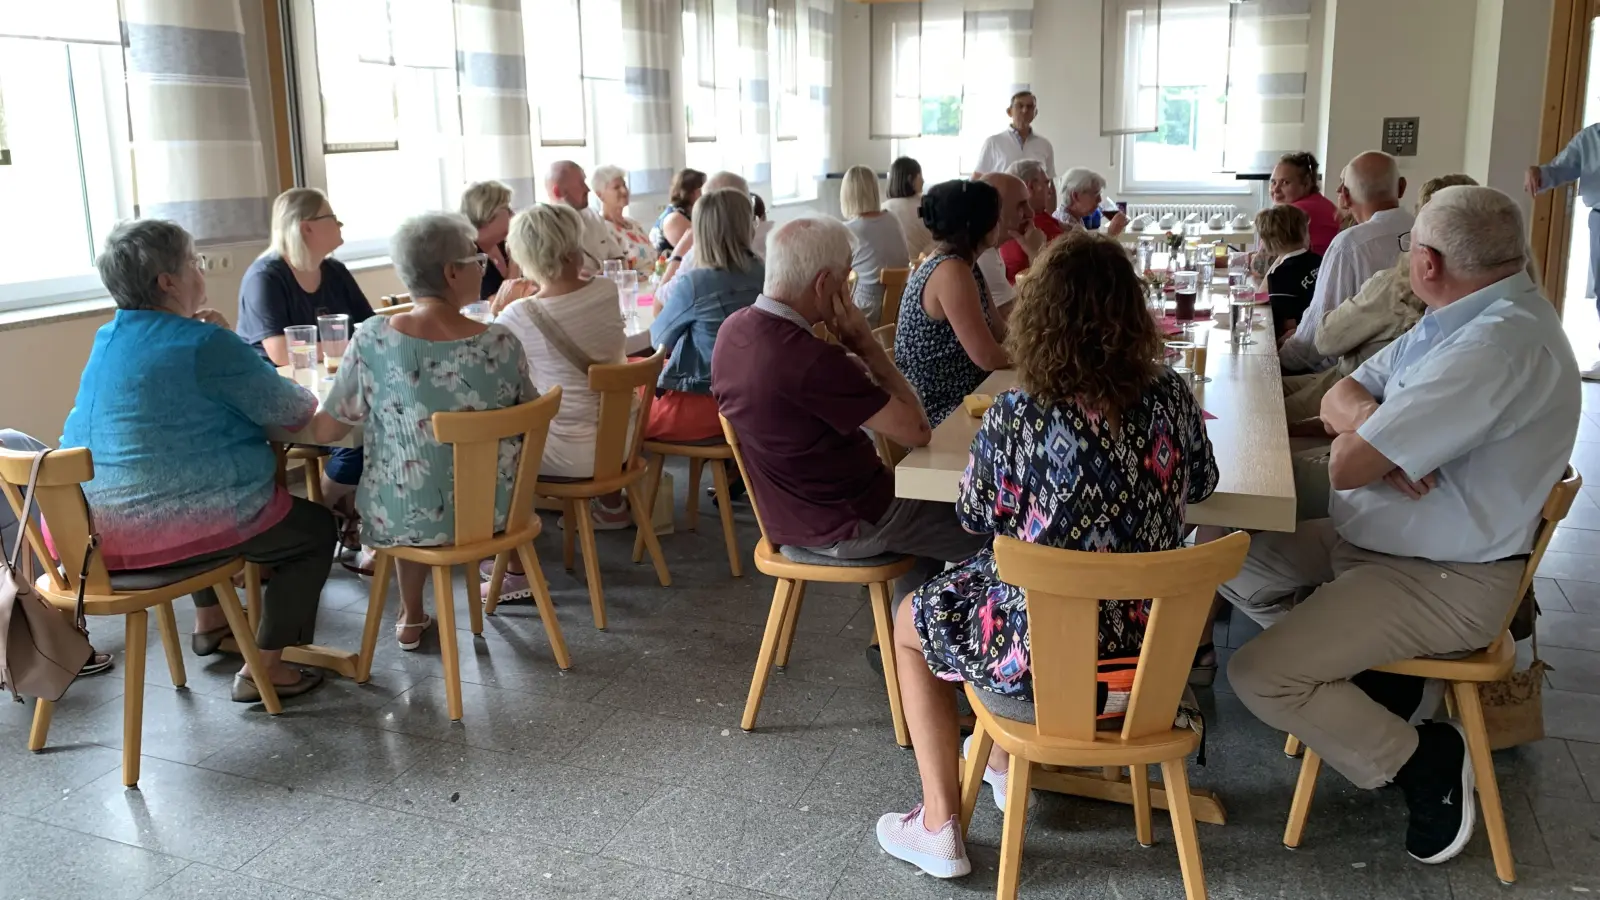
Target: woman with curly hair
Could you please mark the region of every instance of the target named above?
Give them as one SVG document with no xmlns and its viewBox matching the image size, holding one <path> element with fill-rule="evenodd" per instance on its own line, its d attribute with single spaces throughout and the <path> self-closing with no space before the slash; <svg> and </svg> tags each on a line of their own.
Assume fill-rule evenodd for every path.
<svg viewBox="0 0 1600 900">
<path fill-rule="evenodd" d="M 1078 551 L 1143 552 L 1175 549 L 1185 536 L 1185 508 L 1210 496 L 1219 476 L 1197 401 L 1178 375 L 1159 363 L 1163 341 L 1144 306 L 1141 284 L 1126 253 L 1114 239 L 1081 232 L 1065 236 L 1042 251 L 1020 289 L 1005 345 L 1017 372 L 1017 387 L 997 397 L 977 430 L 955 508 L 964 529 Z M 999 580 L 992 548 L 929 581 L 899 606 L 894 628 L 901 696 L 923 785 L 923 801 L 908 814 L 888 813 L 876 825 L 882 849 L 936 877 L 957 877 L 971 871 L 958 822 L 958 726 L 953 685 L 957 681 L 1023 701 L 1032 701 L 1027 609 L 1023 591 Z M 1101 658 L 1138 656 L 1147 614 L 1146 602 L 1102 602 L 1098 639 Z M 996 745 L 983 776 L 1003 809 L 1010 760 Z"/>
</svg>

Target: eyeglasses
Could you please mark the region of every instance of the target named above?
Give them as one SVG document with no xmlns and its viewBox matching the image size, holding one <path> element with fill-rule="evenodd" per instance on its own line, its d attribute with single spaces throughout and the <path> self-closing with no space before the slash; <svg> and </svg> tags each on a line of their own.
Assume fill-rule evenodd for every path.
<svg viewBox="0 0 1600 900">
<path fill-rule="evenodd" d="M 1407 231 L 1398 236 L 1398 245 L 1401 252 L 1409 252 L 1413 244 L 1411 232 Z"/>
<path fill-rule="evenodd" d="M 480 271 L 486 270 L 488 263 L 488 254 L 480 252 L 467 257 L 452 261 L 458 265 L 464 265 L 475 264 L 479 267 Z"/>
<path fill-rule="evenodd" d="M 331 214 L 320 215 L 311 217 L 306 221 L 311 221 L 332 220 L 338 225 L 342 227 L 343 223 L 337 219 L 335 214 L 329 213 Z"/>
</svg>

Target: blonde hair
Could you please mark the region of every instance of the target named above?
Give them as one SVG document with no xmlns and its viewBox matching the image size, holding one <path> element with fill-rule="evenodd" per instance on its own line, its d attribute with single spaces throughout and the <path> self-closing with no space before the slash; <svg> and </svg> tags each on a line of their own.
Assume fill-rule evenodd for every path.
<svg viewBox="0 0 1600 900">
<path fill-rule="evenodd" d="M 461 196 L 460 211 L 476 228 L 481 228 L 491 220 L 501 208 L 509 209 L 513 195 L 512 189 L 501 182 L 492 180 L 472 183 L 465 188 Z"/>
<path fill-rule="evenodd" d="M 562 203 L 552 204 L 540 203 L 517 214 L 510 223 L 507 245 L 513 259 L 520 268 L 541 283 L 562 276 L 569 261 L 582 252 L 583 223 L 576 210 Z"/>
<path fill-rule="evenodd" d="M 1254 226 L 1263 248 L 1275 255 L 1309 247 L 1309 215 L 1294 205 L 1282 204 L 1261 209 L 1256 216 Z"/>
<path fill-rule="evenodd" d="M 1470 176 L 1465 174 L 1449 174 L 1430 179 L 1424 183 L 1420 191 L 1417 204 L 1417 213 L 1425 206 L 1436 192 L 1446 187 L 1457 186 L 1479 186 L 1478 182 Z"/>
<path fill-rule="evenodd" d="M 313 259 L 300 228 L 303 223 L 317 216 L 328 200 L 321 190 L 313 188 L 296 187 L 283 192 L 274 201 L 271 213 L 271 234 L 269 252 L 277 254 L 296 270 L 309 271 L 320 266 L 322 259 Z"/>
<path fill-rule="evenodd" d="M 879 212 L 882 207 L 877 175 L 872 169 L 864 166 L 853 166 L 845 172 L 841 185 L 840 194 L 841 211 L 846 220 L 855 218 L 866 213 Z"/>
<path fill-rule="evenodd" d="M 754 216 L 753 205 L 749 197 L 736 189 L 727 188 L 704 193 L 696 203 L 693 212 L 697 267 L 738 272 L 748 271 L 756 257 L 751 248 L 754 230 Z"/>
</svg>

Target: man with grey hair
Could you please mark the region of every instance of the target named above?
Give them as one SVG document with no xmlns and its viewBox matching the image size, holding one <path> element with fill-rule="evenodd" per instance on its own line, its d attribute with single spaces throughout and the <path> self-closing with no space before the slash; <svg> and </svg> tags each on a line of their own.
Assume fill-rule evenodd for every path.
<svg viewBox="0 0 1600 900">
<path fill-rule="evenodd" d="M 551 202 L 564 204 L 576 210 L 584 222 L 583 249 L 587 259 L 586 268 L 595 273 L 600 271 L 602 262 L 606 260 L 626 260 L 626 249 L 598 212 L 589 206 L 590 190 L 584 169 L 572 160 L 560 160 L 550 166 L 545 179 L 545 188 Z"/>
<path fill-rule="evenodd" d="M 877 341 L 846 286 L 852 259 L 849 231 L 834 219 L 806 218 L 787 223 L 774 230 L 766 263 L 764 288 L 754 305 L 734 312 L 721 325 L 712 355 L 712 391 L 722 412 L 740 437 L 750 492 L 759 506 L 765 534 L 789 558 L 822 565 L 891 553 L 917 556 L 919 564 L 896 586 L 901 597 L 943 569 L 944 563 L 964 560 L 983 547 L 985 538 L 966 533 L 959 525 L 951 505 L 895 498 L 892 473 L 880 459 L 866 429 L 904 446 L 925 446 L 932 431 L 918 396 Z M 839 339 L 837 345 L 814 336 L 812 328 L 821 321 Z"/>
<path fill-rule="evenodd" d="M 1413 216 L 1399 207 L 1407 184 L 1400 175 L 1396 159 L 1385 152 L 1369 151 L 1358 155 L 1343 169 L 1339 191 L 1340 208 L 1348 208 L 1357 223 L 1336 235 L 1323 258 L 1311 302 L 1292 335 L 1283 341 L 1278 352 L 1285 373 L 1319 372 L 1337 362 L 1316 352 L 1315 341 L 1323 316 L 1356 294 L 1371 276 L 1394 265 L 1399 255 L 1398 237 L 1412 229 Z"/>
<path fill-rule="evenodd" d="M 1418 324 L 1332 388 L 1321 405 L 1321 422 L 1334 439 L 1329 466 L 1331 517 L 1302 522 L 1294 534 L 1257 534 L 1241 574 L 1221 587 L 1222 596 L 1267 628 L 1230 659 L 1228 677 L 1239 698 L 1266 724 L 1297 736 L 1358 787 L 1372 789 L 1393 781 L 1403 789 L 1410 813 L 1406 850 L 1423 863 L 1441 863 L 1464 849 L 1474 821 L 1472 767 L 1461 730 L 1453 721 L 1408 725 L 1422 698 L 1421 680 L 1366 671 L 1398 660 L 1472 652 L 1489 646 L 1507 625 L 1546 496 L 1562 475 L 1574 447 L 1581 406 L 1578 369 L 1559 316 L 1526 271 L 1527 252 L 1523 218 L 1515 200 L 1489 187 L 1453 186 L 1437 192 L 1399 243 L 1408 250 L 1412 288 L 1428 309 Z"/>
<path fill-rule="evenodd" d="M 1036 95 L 1030 90 L 1025 89 L 1015 92 L 1006 110 L 1011 122 L 1006 130 L 988 137 L 981 146 L 973 178 L 986 174 L 1006 172 L 1009 165 L 1020 159 L 1035 159 L 1043 163 L 1049 176 L 1055 176 L 1053 145 L 1031 128 L 1038 111 Z"/>
</svg>

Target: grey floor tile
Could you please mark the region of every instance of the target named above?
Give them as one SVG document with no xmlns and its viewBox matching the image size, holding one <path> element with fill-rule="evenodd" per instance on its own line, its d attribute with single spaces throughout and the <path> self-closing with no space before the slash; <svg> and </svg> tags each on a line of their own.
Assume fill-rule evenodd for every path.
<svg viewBox="0 0 1600 900">
<path fill-rule="evenodd" d="M 363 800 L 394 781 L 430 753 L 437 742 L 385 730 L 346 723 L 304 718 L 290 721 L 278 720 L 273 730 L 247 735 L 198 762 L 201 768 L 225 772 L 290 788 L 353 800 Z"/>
<path fill-rule="evenodd" d="M 1493 753 L 1497 782 L 1503 794 L 1522 793 L 1561 797 L 1568 797 L 1584 794 L 1584 785 L 1580 768 L 1568 742 L 1557 738 L 1546 738 L 1537 742 L 1507 749 Z"/>
<path fill-rule="evenodd" d="M 865 625 L 859 617 L 833 640 L 796 638 L 787 667 L 782 672 L 784 678 L 870 691 L 884 689 L 884 679 L 881 671 L 868 662 L 869 655 L 876 661 L 880 654 L 878 648 L 869 646 L 872 629 L 871 611 L 864 609 Z M 753 671 L 754 658 L 753 654 L 749 666 Z"/>
<path fill-rule="evenodd" d="M 113 700 L 120 701 L 123 695 L 123 683 L 121 679 L 100 676 L 75 680 L 56 704 L 53 716 L 52 735 L 58 733 L 58 726 L 70 725 L 86 718 L 102 705 Z M 26 730 L 31 726 L 35 710 L 35 702 L 14 703 L 7 691 L 0 699 L 0 728 L 11 727 Z M 52 739 L 51 744 L 57 744 L 57 740 Z"/>
<path fill-rule="evenodd" d="M 1569 872 L 1600 875 L 1600 853 L 1595 852 L 1596 845 L 1600 840 L 1600 806 L 1583 797 L 1563 798 L 1536 796 L 1531 798 L 1531 803 L 1554 868 Z"/>
<path fill-rule="evenodd" d="M 120 771 L 111 772 L 34 815 L 41 821 L 176 857 L 228 869 L 237 868 L 286 833 L 297 828 L 324 799 L 266 783 L 146 757 L 138 790 L 123 787 Z"/>
<path fill-rule="evenodd" d="M 1543 558 L 1537 571 L 1538 576 L 1562 580 L 1593 582 L 1600 582 L 1600 558 L 1591 555 L 1548 551 Z"/>
<path fill-rule="evenodd" d="M 1547 736 L 1600 744 L 1600 695 L 1550 689 L 1543 691 L 1543 703 Z"/>
<path fill-rule="evenodd" d="M 1569 553 L 1593 555 L 1600 555 L 1600 532 L 1558 526 L 1547 550 Z"/>
<path fill-rule="evenodd" d="M 67 898 L 92 897 L 104 900 L 133 900 L 183 870 L 189 862 L 174 857 L 26 819 L 0 814 L 0 893 L 5 900 L 28 898 Z"/>
<path fill-rule="evenodd" d="M 271 733 L 274 720 L 259 705 L 236 703 L 224 698 L 147 684 L 144 689 L 141 748 L 142 755 L 188 764 L 195 763 L 231 742 L 250 734 Z M 124 702 L 120 694 L 84 716 L 58 719 L 52 723 L 50 743 L 93 743 L 120 749 L 123 743 L 123 722 Z M 284 706 L 290 707 L 295 699 L 290 699 Z"/>
<path fill-rule="evenodd" d="M 439 820 L 466 828 L 528 837 L 561 848 L 593 851 L 607 843 L 650 798 L 665 790 L 661 783 L 560 764 L 572 755 L 547 760 L 529 759 L 457 745 L 435 744 L 405 776 L 379 791 L 368 803 Z"/>
<path fill-rule="evenodd" d="M 1600 876 L 1577 874 L 1525 864 L 1520 858 L 1516 862 L 1516 883 L 1510 887 L 1501 884 L 1490 861 L 1461 859 L 1449 865 L 1449 881 L 1452 900 L 1498 900 L 1510 896 L 1523 900 L 1570 900 L 1600 894 Z"/>
<path fill-rule="evenodd" d="M 693 784 L 698 789 L 777 804 L 791 804 L 799 798 L 822 769 L 833 749 L 828 745 L 759 732 L 744 734 L 735 723 L 723 727 L 629 712 L 618 712 L 566 759 L 576 765 L 635 778 L 667 780 L 676 784 Z"/>
<path fill-rule="evenodd" d="M 1572 613 L 1546 612 L 1538 618 L 1537 624 L 1541 647 L 1558 647 L 1577 650 L 1600 651 L 1600 616 Z"/>
<path fill-rule="evenodd" d="M 57 746 L 48 746 L 39 753 L 29 752 L 26 744 L 28 732 L 22 729 L 0 728 L 0 786 L 0 813 L 26 815 L 54 803 L 73 790 L 90 783 L 100 776 L 120 767 L 121 755 L 118 751 L 92 744 Z"/>
<path fill-rule="evenodd" d="M 1571 741 L 1568 746 L 1591 799 L 1600 803 L 1600 744 Z M 1576 791 L 1565 796 L 1578 796 Z"/>
<path fill-rule="evenodd" d="M 226 897 L 230 900 L 316 900 L 327 895 L 282 885 L 195 863 L 144 896 L 141 900 L 216 900 L 220 897 Z"/>
<path fill-rule="evenodd" d="M 798 900 L 828 897 L 866 827 L 861 822 L 794 810 L 682 788 L 651 801 L 601 853 L 622 860 Z"/>
<path fill-rule="evenodd" d="M 751 683 L 747 672 L 703 667 L 685 668 L 663 659 L 644 658 L 622 672 L 591 701 L 596 704 L 725 726 L 739 725 Z M 774 673 L 768 678 L 756 726 L 761 730 L 801 735 L 835 692 L 835 688 Z"/>
<path fill-rule="evenodd" d="M 1514 860 L 1519 864 L 1549 867 L 1553 865 L 1552 857 L 1544 841 L 1528 795 L 1518 791 L 1502 791 L 1502 807 L 1505 817 Z M 1472 857 L 1492 858 L 1488 839 L 1481 818 L 1463 855 Z"/>
<path fill-rule="evenodd" d="M 1600 614 L 1600 584 L 1577 581 L 1557 581 L 1558 585 L 1562 591 L 1563 595 L 1575 613 Z"/>
<path fill-rule="evenodd" d="M 663 614 L 669 617 L 686 616 L 719 620 L 760 627 L 766 624 L 771 607 L 775 580 L 757 575 L 741 579 L 714 593 L 702 591 L 682 591 L 664 607 Z M 813 591 L 808 587 L 796 625 L 797 641 L 804 640 L 806 634 L 836 635 L 848 625 L 866 602 L 863 596 L 846 596 L 825 591 Z"/>
<path fill-rule="evenodd" d="M 809 726 L 796 732 L 794 736 L 820 742 L 869 749 L 892 748 L 897 746 L 886 688 L 862 690 L 850 688 L 839 688 Z"/>
<path fill-rule="evenodd" d="M 1547 645 L 1541 641 L 1540 655 L 1550 667 L 1547 671 L 1548 683 L 1557 689 L 1587 693 L 1600 694 L 1600 651 L 1590 650 L 1577 650 Z"/>
<path fill-rule="evenodd" d="M 875 821 L 879 815 L 893 811 L 906 812 L 921 800 L 922 789 L 914 755 L 909 749 L 842 746 L 837 748 L 806 790 L 792 805 L 801 810 L 869 822 Z"/>
<path fill-rule="evenodd" d="M 1541 611 L 1566 612 L 1576 612 L 1567 600 L 1559 582 L 1552 579 L 1542 578 L 1535 578 L 1533 588 Z M 1593 533 L 1596 539 L 1600 539 L 1600 533 Z"/>
<path fill-rule="evenodd" d="M 666 660 L 685 668 L 705 666 L 748 674 L 753 671 L 763 634 L 762 626 L 691 617 L 660 616 L 611 624 L 610 632 L 624 635 L 635 644 L 640 659 Z M 812 642 L 796 639 L 795 654 L 799 653 L 802 647 Z"/>
<path fill-rule="evenodd" d="M 543 696 L 470 683 L 462 684 L 463 718 L 459 723 L 449 721 L 445 681 L 430 677 L 371 714 L 367 724 L 406 734 L 489 749 L 543 757 L 570 752 L 614 712 L 610 709 Z"/>
</svg>

